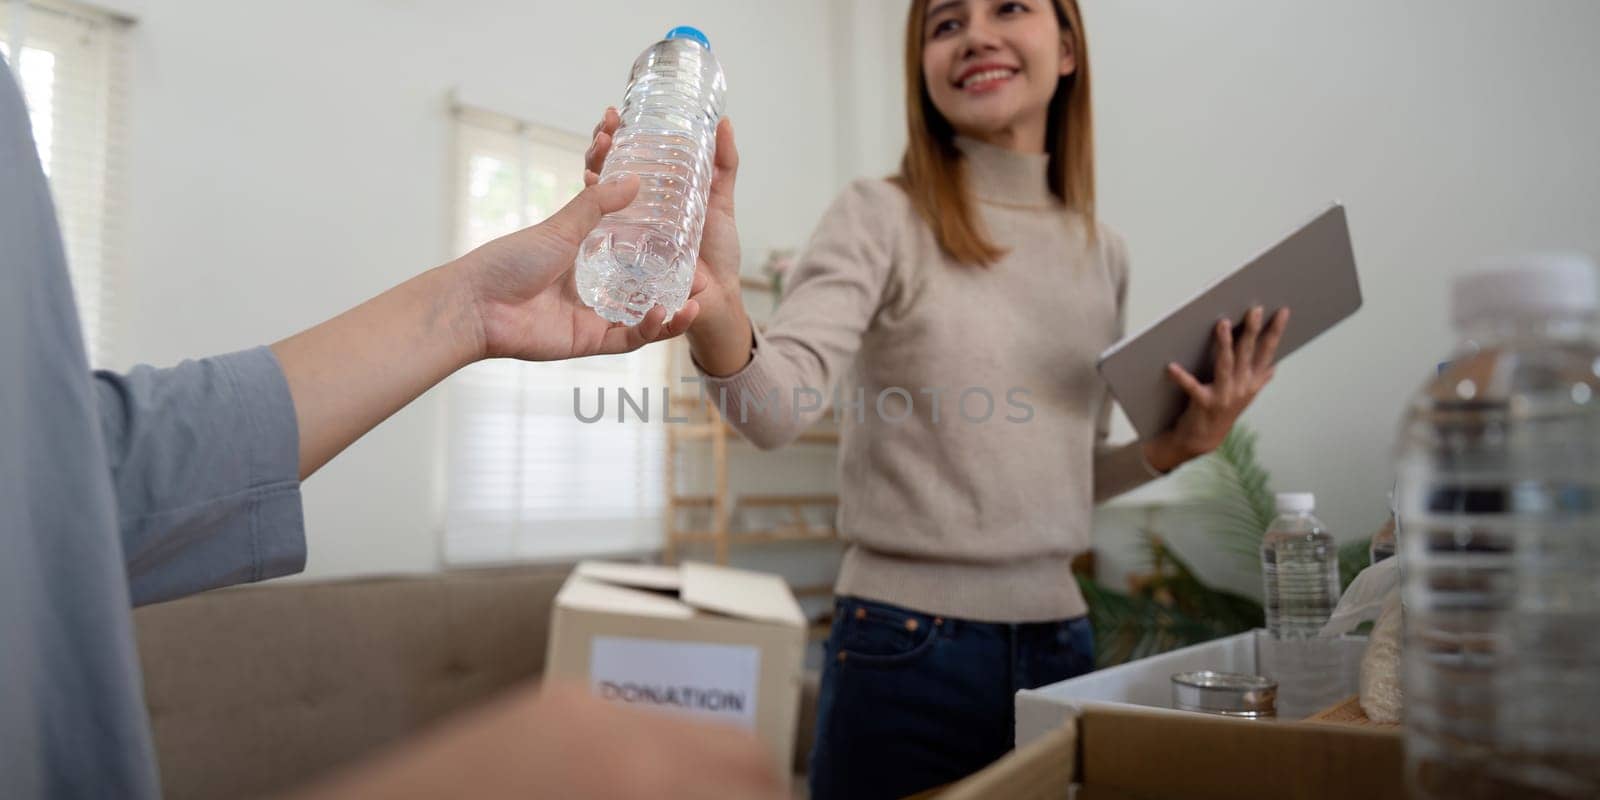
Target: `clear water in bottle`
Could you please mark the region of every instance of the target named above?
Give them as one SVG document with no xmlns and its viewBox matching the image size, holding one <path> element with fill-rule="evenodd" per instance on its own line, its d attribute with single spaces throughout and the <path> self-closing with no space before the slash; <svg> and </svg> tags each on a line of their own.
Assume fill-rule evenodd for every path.
<svg viewBox="0 0 1600 800">
<path fill-rule="evenodd" d="M 1406 632 L 1403 659 L 1408 783 L 1416 797 L 1466 799 L 1494 797 L 1551 798 L 1600 797 L 1600 437 L 1600 326 L 1596 325 L 1597 277 L 1593 264 L 1580 256 L 1532 257 L 1463 278 L 1455 286 L 1453 313 L 1460 341 L 1450 364 L 1415 396 L 1402 423 L 1398 449 L 1400 533 Z"/>
<path fill-rule="evenodd" d="M 600 181 L 615 180 L 629 173 L 640 177 L 639 196 L 626 209 L 607 215 L 581 245 L 575 270 L 579 297 L 606 320 L 636 325 L 654 305 L 661 305 L 670 315 L 682 307 L 688 298 L 694 274 L 712 174 L 716 127 L 723 111 L 726 85 L 723 72 L 704 34 L 693 28 L 679 27 L 645 51 L 634 63 L 620 114 L 621 122 L 601 172 Z"/>
<path fill-rule="evenodd" d="M 1296 493 L 1277 495 L 1278 516 L 1264 536 L 1261 549 L 1266 625 L 1270 634 L 1277 639 L 1307 639 L 1315 637 L 1331 616 L 1339 597 L 1337 546 L 1324 525 L 1314 515 L 1314 495 Z"/>
</svg>

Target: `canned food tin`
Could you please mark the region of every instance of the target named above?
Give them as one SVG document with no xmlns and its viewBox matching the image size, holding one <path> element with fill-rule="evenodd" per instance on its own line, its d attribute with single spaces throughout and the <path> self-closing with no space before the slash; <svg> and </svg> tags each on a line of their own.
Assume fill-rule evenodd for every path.
<svg viewBox="0 0 1600 800">
<path fill-rule="evenodd" d="M 1172 679 L 1173 704 L 1176 709 L 1246 718 L 1275 718 L 1276 681 L 1254 675 L 1205 670 L 1173 674 Z"/>
</svg>

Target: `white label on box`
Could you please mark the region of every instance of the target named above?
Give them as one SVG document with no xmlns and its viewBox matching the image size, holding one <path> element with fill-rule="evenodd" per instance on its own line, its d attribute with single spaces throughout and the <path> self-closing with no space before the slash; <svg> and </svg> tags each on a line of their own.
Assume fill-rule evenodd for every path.
<svg viewBox="0 0 1600 800">
<path fill-rule="evenodd" d="M 759 647 L 616 637 L 595 637 L 591 643 L 590 687 L 598 696 L 617 702 L 649 706 L 712 718 L 753 730 L 756 724 L 758 676 L 761 668 Z"/>
</svg>

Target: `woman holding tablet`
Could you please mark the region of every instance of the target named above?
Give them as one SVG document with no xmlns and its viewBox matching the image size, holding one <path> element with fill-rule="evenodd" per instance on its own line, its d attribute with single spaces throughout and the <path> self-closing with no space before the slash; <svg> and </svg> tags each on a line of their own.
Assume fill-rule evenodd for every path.
<svg viewBox="0 0 1600 800">
<path fill-rule="evenodd" d="M 836 617 L 827 648 L 811 774 L 813 797 L 898 797 L 949 783 L 985 766 L 1012 747 L 1013 693 L 1092 669 L 1092 639 L 1070 561 L 1089 548 L 1092 506 L 1214 449 L 1273 374 L 1274 354 L 1289 315 L 1250 310 L 1238 337 L 1227 321 L 1215 328 L 1215 379 L 1207 385 L 1174 364 L 1167 371 L 1189 396 L 1188 409 L 1174 427 L 1149 441 L 1108 447 L 1110 401 L 1094 362 L 1121 335 L 1129 266 L 1123 240 L 1095 218 L 1090 72 L 1085 28 L 1075 0 L 913 0 L 905 32 L 909 144 L 898 175 L 855 181 L 833 202 L 791 275 L 770 325 L 757 332 L 740 302 L 733 190 L 738 162 L 731 123 L 721 125 L 695 297 L 701 313 L 688 331 L 692 354 L 731 423 L 761 448 L 780 447 L 816 420 L 829 397 L 842 421 L 839 531 L 850 543 L 837 585 Z M 618 121 L 608 110 L 589 153 L 588 170 L 598 174 Z"/>
</svg>

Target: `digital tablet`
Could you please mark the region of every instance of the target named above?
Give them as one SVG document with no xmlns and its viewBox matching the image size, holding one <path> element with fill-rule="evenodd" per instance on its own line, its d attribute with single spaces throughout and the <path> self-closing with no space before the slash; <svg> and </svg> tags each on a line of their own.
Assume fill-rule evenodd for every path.
<svg viewBox="0 0 1600 800">
<path fill-rule="evenodd" d="M 1276 356 L 1279 362 L 1358 310 L 1362 301 L 1344 207 L 1336 203 L 1316 217 L 1152 325 L 1112 346 L 1102 354 L 1097 367 L 1141 439 L 1149 439 L 1171 427 L 1186 407 L 1187 395 L 1166 375 L 1166 365 L 1176 361 L 1205 383 L 1212 380 L 1214 330 L 1218 319 L 1233 319 L 1237 332 L 1250 308 L 1263 306 L 1267 322 L 1278 308 L 1291 308 L 1291 319 Z"/>
</svg>

